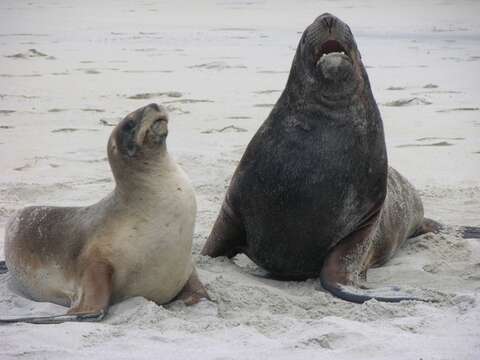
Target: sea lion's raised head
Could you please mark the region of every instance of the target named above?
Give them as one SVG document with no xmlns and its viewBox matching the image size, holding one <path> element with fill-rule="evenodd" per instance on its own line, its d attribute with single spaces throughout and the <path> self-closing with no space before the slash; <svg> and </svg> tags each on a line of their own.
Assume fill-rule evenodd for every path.
<svg viewBox="0 0 480 360">
<path fill-rule="evenodd" d="M 165 108 L 156 104 L 149 104 L 127 115 L 114 129 L 110 137 L 108 145 L 108 157 L 116 178 L 119 171 L 122 167 L 127 166 L 143 167 L 153 165 L 166 151 L 166 138 L 168 134 L 168 116 Z"/>
<path fill-rule="evenodd" d="M 316 18 L 312 24 L 304 31 L 298 46 L 289 80 L 296 87 L 308 98 L 310 94 L 317 95 L 330 99 L 337 97 L 347 97 L 358 91 L 362 91 L 365 82 L 368 82 L 358 49 L 352 33 L 348 25 L 333 15 L 326 13 Z"/>
</svg>

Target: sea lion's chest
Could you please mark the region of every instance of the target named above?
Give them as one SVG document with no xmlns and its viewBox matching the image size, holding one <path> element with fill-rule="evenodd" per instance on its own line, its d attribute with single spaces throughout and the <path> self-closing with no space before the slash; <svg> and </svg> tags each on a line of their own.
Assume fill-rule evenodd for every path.
<svg viewBox="0 0 480 360">
<path fill-rule="evenodd" d="M 168 302 L 178 293 L 188 279 L 192 270 L 191 255 L 192 240 L 196 213 L 196 203 L 193 189 L 188 179 L 180 168 L 167 176 L 163 176 L 157 187 L 158 191 L 147 194 L 141 202 L 136 202 L 125 208 L 109 221 L 110 236 L 102 241 L 103 251 L 107 252 L 114 269 L 114 299 L 120 299 L 133 296 L 142 296 L 160 303 Z"/>
<path fill-rule="evenodd" d="M 383 133 L 372 131 L 360 121 L 352 121 L 340 117 L 337 122 L 327 118 L 301 117 L 269 119 L 260 129 L 250 144 L 233 181 L 235 191 L 229 196 L 235 208 L 240 209 L 247 236 L 248 254 L 259 264 L 277 274 L 285 272 L 293 276 L 302 273 L 316 273 L 329 249 L 354 230 L 368 213 L 383 200 L 386 177 L 386 160 Z"/>
<path fill-rule="evenodd" d="M 377 142 L 377 136 L 365 136 L 365 128 L 360 121 L 352 121 L 363 114 L 351 114 L 346 118 L 324 118 L 309 114 L 292 115 L 266 122 L 258 132 L 248 148 L 240 166 L 242 170 L 237 179 L 241 192 L 269 197 L 273 203 L 278 198 L 282 203 L 294 206 L 299 200 L 303 200 L 302 206 L 305 207 L 313 199 L 317 205 L 320 198 L 326 207 L 332 207 L 332 203 L 327 201 L 326 195 L 331 195 L 335 204 L 344 198 L 351 197 L 351 192 L 364 190 L 362 186 L 369 181 L 364 179 L 375 171 L 371 167 L 384 167 L 380 160 L 375 164 L 376 159 L 371 155 L 371 143 Z"/>
</svg>

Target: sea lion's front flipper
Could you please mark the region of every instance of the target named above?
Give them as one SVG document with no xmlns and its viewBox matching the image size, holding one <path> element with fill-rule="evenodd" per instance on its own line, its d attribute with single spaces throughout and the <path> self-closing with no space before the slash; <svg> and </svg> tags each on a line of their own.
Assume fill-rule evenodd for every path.
<svg viewBox="0 0 480 360">
<path fill-rule="evenodd" d="M 213 228 L 200 254 L 212 257 L 225 256 L 231 258 L 242 251 L 246 245 L 246 240 L 244 228 L 242 222 L 234 213 L 228 205 L 224 202 Z"/>
<path fill-rule="evenodd" d="M 368 223 L 355 232 L 350 235 L 333 248 L 324 262 L 320 277 L 322 286 L 335 296 L 347 301 L 358 303 L 362 303 L 369 300 L 374 299 L 385 302 L 398 302 L 406 300 L 431 301 L 412 296 L 398 287 L 394 286 L 377 289 L 372 289 L 362 288 L 358 286 L 358 281 L 366 278 L 366 272 L 368 268 L 369 256 L 367 243 L 375 228 L 378 214 L 372 217 Z"/>
<path fill-rule="evenodd" d="M 205 288 L 201 282 L 198 276 L 196 269 L 194 268 L 190 277 L 185 285 L 181 291 L 176 298 L 177 300 L 181 300 L 188 306 L 196 304 L 202 300 L 202 299 L 206 299 L 211 300 Z"/>
<path fill-rule="evenodd" d="M 112 289 L 112 280 L 113 270 L 112 266 L 103 262 L 95 261 L 88 265 L 83 275 L 81 289 L 78 300 L 67 313 L 66 315 L 62 315 L 38 317 L 26 317 L 6 319 L 0 319 L 0 324 L 15 323 L 22 322 L 36 324 L 53 324 L 74 321 L 83 321 L 92 322 L 102 320 L 106 315 L 110 301 Z"/>
<path fill-rule="evenodd" d="M 83 322 L 93 322 L 102 320 L 106 313 L 102 310 L 96 313 L 80 314 L 50 316 L 38 317 L 28 317 L 5 319 L 0 319 L 0 324 L 17 323 L 21 322 L 25 323 L 38 324 L 55 324 L 72 321 Z"/>
</svg>

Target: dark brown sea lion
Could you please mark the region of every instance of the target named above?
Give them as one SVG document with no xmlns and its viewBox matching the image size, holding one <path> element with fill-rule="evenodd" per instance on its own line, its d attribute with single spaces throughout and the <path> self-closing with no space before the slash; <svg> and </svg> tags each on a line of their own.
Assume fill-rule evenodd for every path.
<svg viewBox="0 0 480 360">
<path fill-rule="evenodd" d="M 319 277 L 324 288 L 340 298 L 354 302 L 362 302 L 372 299 L 393 302 L 415 298 L 397 287 L 390 287 L 387 291 L 363 290 L 356 287 L 365 278 L 368 268 L 381 265 L 391 258 L 407 238 L 439 229 L 439 223 L 424 218 L 421 199 L 409 182 L 388 165 L 382 120 L 370 87 L 369 80 L 353 35 L 347 24 L 331 14 L 322 14 L 303 33 L 295 55 L 286 87 L 270 114 L 250 142 L 233 176 L 218 217 L 202 251 L 203 255 L 232 257 L 242 252 L 278 279 L 300 279 Z"/>
<path fill-rule="evenodd" d="M 27 297 L 39 301 L 47 301 L 70 307 L 67 315 L 10 319 L 2 319 L 0 323 L 16 322 L 53 323 L 68 321 L 95 321 L 104 318 L 110 304 L 134 296 L 142 296 L 162 305 L 178 297 L 190 305 L 208 295 L 199 280 L 192 261 L 191 251 L 196 211 L 195 194 L 187 176 L 169 155 L 166 146 L 168 116 L 164 108 L 155 104 L 150 104 L 131 113 L 118 124 L 111 134 L 108 145 L 108 157 L 116 182 L 114 191 L 96 204 L 85 207 L 29 207 L 20 211 L 10 219 L 6 229 L 5 247 L 6 265 L 10 274 L 10 285 Z"/>
</svg>

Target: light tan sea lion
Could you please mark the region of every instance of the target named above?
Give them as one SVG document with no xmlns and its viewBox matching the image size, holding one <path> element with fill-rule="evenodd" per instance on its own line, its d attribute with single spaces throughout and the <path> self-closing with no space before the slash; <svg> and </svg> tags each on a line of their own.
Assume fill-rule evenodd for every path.
<svg viewBox="0 0 480 360">
<path fill-rule="evenodd" d="M 29 207 L 21 210 L 9 220 L 6 230 L 5 245 L 6 265 L 10 274 L 9 284 L 24 296 L 37 301 L 46 301 L 70 307 L 66 315 L 10 319 L 0 320 L 0 323 L 12 322 L 53 323 L 68 321 L 97 321 L 103 319 L 110 304 L 135 296 L 142 296 L 159 304 L 164 304 L 179 298 L 191 305 L 208 296 L 198 277 L 192 261 L 191 251 L 196 211 L 196 204 L 194 191 L 187 176 L 169 155 L 166 146 L 168 117 L 164 108 L 155 104 L 150 104 L 131 113 L 120 122 L 113 131 L 108 142 L 108 158 L 117 185 L 112 193 L 94 205 L 83 207 Z"/>
</svg>

